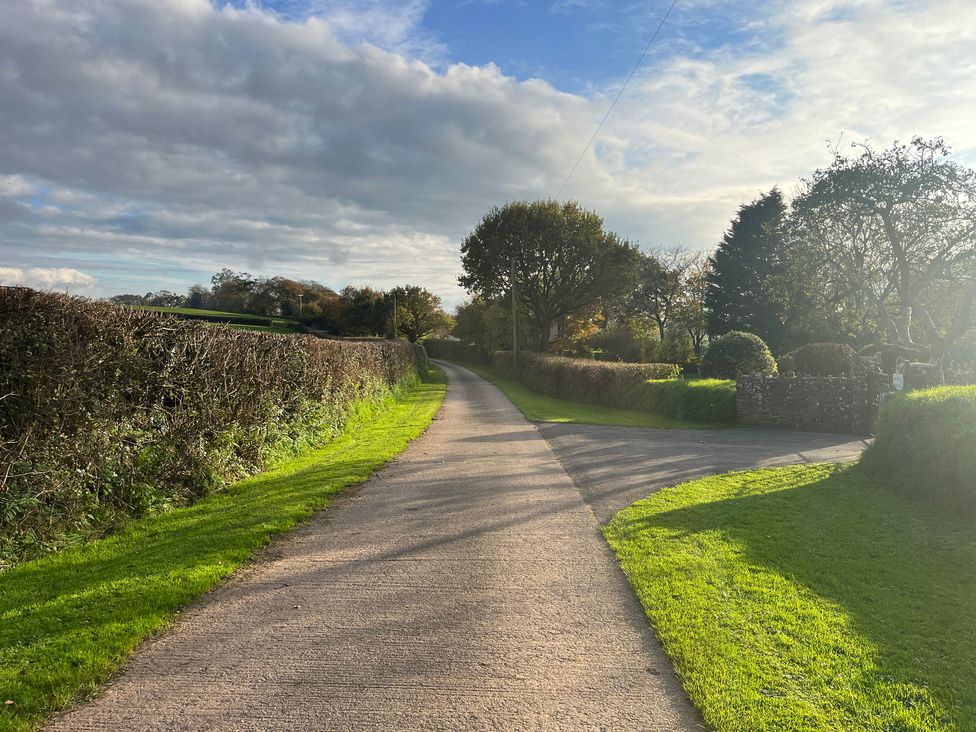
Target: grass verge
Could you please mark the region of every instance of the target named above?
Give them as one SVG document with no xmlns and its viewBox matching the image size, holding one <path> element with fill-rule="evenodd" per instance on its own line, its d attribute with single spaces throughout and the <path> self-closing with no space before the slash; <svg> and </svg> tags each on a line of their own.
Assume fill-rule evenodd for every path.
<svg viewBox="0 0 976 732">
<path fill-rule="evenodd" d="M 343 488 L 363 482 L 427 428 L 442 401 L 445 387 L 443 373 L 435 370 L 423 383 L 375 409 L 326 446 L 238 484 L 191 507 L 133 521 L 116 535 L 15 567 L 0 575 L 0 730 L 36 730 L 54 712 L 91 693 L 114 673 L 142 640 L 164 627 L 183 606 L 213 587 L 248 560 L 255 550 L 326 506 Z"/>
<path fill-rule="evenodd" d="M 699 480 L 659 492 L 620 512 L 604 530 L 693 702 L 715 730 L 914 730 L 930 732 L 976 729 L 976 628 L 971 615 L 976 599 L 976 537 L 968 520 L 913 501 L 867 479 L 857 467 L 816 465 L 735 473 Z"/>
<path fill-rule="evenodd" d="M 535 391 L 520 382 L 498 376 L 488 368 L 464 363 L 459 365 L 469 369 L 498 387 L 509 398 L 528 420 L 536 422 L 567 423 L 677 429 L 696 429 L 729 428 L 734 425 L 697 422 L 675 419 L 641 411 L 616 408 L 546 396 Z"/>
</svg>

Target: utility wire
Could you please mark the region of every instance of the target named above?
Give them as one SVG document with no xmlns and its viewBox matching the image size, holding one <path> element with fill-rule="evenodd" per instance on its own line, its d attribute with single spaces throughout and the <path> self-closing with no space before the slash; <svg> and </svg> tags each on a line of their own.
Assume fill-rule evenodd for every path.
<svg viewBox="0 0 976 732">
<path fill-rule="evenodd" d="M 676 4 L 678 0 L 673 0 L 650 39 L 637 62 L 622 86 L 590 139 L 584 148 L 576 162 L 557 191 L 555 198 L 558 198 L 580 164 L 597 137 L 630 82 L 636 73 Z"/>
</svg>

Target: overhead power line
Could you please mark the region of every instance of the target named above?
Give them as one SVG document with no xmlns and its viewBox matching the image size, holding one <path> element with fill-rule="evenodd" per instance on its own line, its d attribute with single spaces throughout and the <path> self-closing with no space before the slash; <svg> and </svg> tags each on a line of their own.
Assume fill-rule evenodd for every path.
<svg viewBox="0 0 976 732">
<path fill-rule="evenodd" d="M 556 193 L 555 198 L 559 197 L 599 134 L 628 85 L 636 73 L 676 4 L 678 0 L 673 0 L 668 8 L 632 70 L 610 105 L 607 111 L 563 182 Z"/>
</svg>

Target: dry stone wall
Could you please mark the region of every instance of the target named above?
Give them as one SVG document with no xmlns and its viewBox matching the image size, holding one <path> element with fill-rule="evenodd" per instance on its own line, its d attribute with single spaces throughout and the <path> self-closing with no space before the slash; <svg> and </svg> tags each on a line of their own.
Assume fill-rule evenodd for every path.
<svg viewBox="0 0 976 732">
<path fill-rule="evenodd" d="M 847 377 L 789 377 L 739 376 L 736 385 L 736 403 L 738 420 L 746 424 L 784 429 L 861 434 L 871 434 L 885 395 L 891 391 L 891 375 L 869 373 Z"/>
</svg>

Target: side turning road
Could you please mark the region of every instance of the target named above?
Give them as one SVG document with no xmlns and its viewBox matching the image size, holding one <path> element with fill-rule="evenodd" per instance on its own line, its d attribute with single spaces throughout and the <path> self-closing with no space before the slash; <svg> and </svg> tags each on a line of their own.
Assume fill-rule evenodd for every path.
<svg viewBox="0 0 976 732">
<path fill-rule="evenodd" d="M 276 544 L 268 557 L 187 611 L 172 629 L 137 653 L 125 672 L 95 701 L 57 719 L 51 727 L 58 730 L 304 730 L 602 730 L 689 730 L 701 727 L 600 532 L 597 519 L 537 428 L 526 421 L 499 391 L 466 370 L 446 365 L 451 384 L 439 420 L 394 463 L 306 527 Z"/>
<path fill-rule="evenodd" d="M 601 524 L 606 523 L 620 510 L 657 489 L 706 476 L 737 470 L 807 463 L 844 462 L 856 460 L 868 443 L 863 439 L 845 435 L 736 428 L 713 430 L 674 430 L 568 424 L 540 424 L 538 427 L 593 509 Z"/>
</svg>

